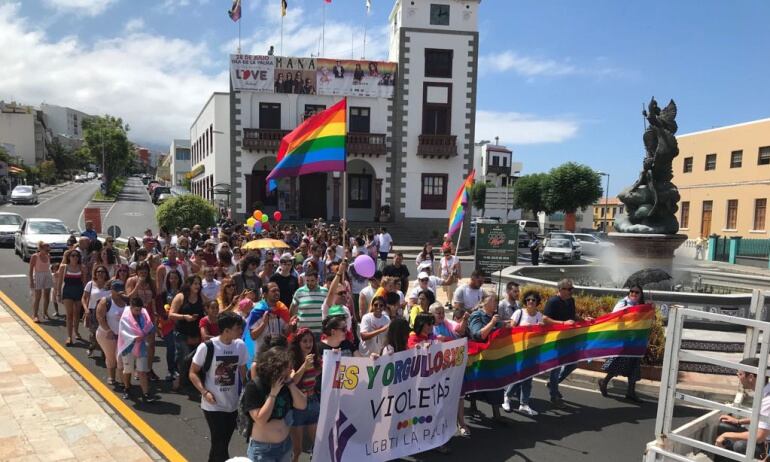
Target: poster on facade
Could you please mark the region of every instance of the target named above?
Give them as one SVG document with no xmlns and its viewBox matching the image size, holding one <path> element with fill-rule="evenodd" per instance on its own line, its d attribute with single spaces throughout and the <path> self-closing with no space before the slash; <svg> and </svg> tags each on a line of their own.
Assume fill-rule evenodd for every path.
<svg viewBox="0 0 770 462">
<path fill-rule="evenodd" d="M 317 66 L 317 82 L 318 94 L 325 95 L 346 96 L 381 97 L 392 98 L 394 89 L 397 64 L 393 62 L 321 59 L 316 60 Z"/>
<path fill-rule="evenodd" d="M 230 72 L 233 89 L 239 91 L 248 90 L 260 92 L 272 92 L 274 79 L 275 60 L 273 56 L 264 56 L 252 55 L 234 54 L 230 56 Z"/>
<path fill-rule="evenodd" d="M 316 58 L 281 57 L 275 57 L 274 85 L 274 93 L 301 94 L 313 95 L 317 93 L 316 88 Z"/>
<path fill-rule="evenodd" d="M 441 343 L 433 343 L 427 348 L 415 348 L 374 359 L 368 358 L 342 357 L 339 352 L 329 351 L 324 352 L 321 409 L 316 435 L 313 457 L 313 462 L 358 462 L 364 460 L 375 462 L 396 459 L 444 445 L 455 434 L 458 405 L 466 364 L 467 339 Z"/>
<path fill-rule="evenodd" d="M 475 269 L 482 270 L 487 277 L 498 271 L 509 266 L 517 265 L 518 239 L 519 226 L 517 223 L 499 224 L 486 224 L 478 223 L 475 242 Z"/>
</svg>

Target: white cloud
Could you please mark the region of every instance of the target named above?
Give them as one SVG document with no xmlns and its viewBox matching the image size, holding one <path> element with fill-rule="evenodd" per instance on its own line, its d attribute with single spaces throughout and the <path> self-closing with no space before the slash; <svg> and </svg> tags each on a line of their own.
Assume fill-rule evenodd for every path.
<svg viewBox="0 0 770 462">
<path fill-rule="evenodd" d="M 514 145 L 552 143 L 559 143 L 574 137 L 578 133 L 579 126 L 576 121 L 568 119 L 550 119 L 538 117 L 532 115 L 513 112 L 502 112 L 479 110 L 476 115 L 475 135 L 477 140 L 494 140 L 495 136 L 499 136 L 502 143 Z"/>
<path fill-rule="evenodd" d="M 172 138 L 186 138 L 193 119 L 213 91 L 227 91 L 228 76 L 223 62 L 217 75 L 210 75 L 201 70 L 213 65 L 210 52 L 205 43 L 198 43 L 139 32 L 123 32 L 112 38 L 98 40 L 90 45 L 82 43 L 75 36 L 52 40 L 26 20 L 20 17 L 18 4 L 0 4 L 0 47 L 3 51 L 4 68 L 0 75 L 0 99 L 13 99 L 30 105 L 45 102 L 67 106 L 95 114 L 107 113 L 120 117 L 132 127 L 130 138 L 137 140 L 166 143 Z"/>
<path fill-rule="evenodd" d="M 594 66 L 583 67 L 576 65 L 569 60 L 558 60 L 547 58 L 542 58 L 522 55 L 514 51 L 509 50 L 480 57 L 480 68 L 482 73 L 508 72 L 512 71 L 522 76 L 531 78 L 542 76 L 554 77 L 576 75 L 584 75 L 598 77 L 607 76 L 618 73 L 618 70 L 607 66 L 603 63 L 604 59 L 598 59 Z"/>
<path fill-rule="evenodd" d="M 97 16 L 105 11 L 109 6 L 118 0 L 45 0 L 45 3 L 49 6 L 59 11 L 68 12 L 72 12 L 78 14 L 90 16 Z"/>
<path fill-rule="evenodd" d="M 125 32 L 130 33 L 137 32 L 145 28 L 145 21 L 141 18 L 133 18 L 126 22 L 124 28 Z"/>
</svg>

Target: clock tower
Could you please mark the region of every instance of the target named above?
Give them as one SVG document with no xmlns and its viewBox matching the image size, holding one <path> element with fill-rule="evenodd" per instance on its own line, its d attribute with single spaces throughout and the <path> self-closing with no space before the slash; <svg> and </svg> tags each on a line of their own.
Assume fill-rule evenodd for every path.
<svg viewBox="0 0 770 462">
<path fill-rule="evenodd" d="M 390 180 L 386 192 L 396 220 L 424 227 L 427 241 L 437 230 L 440 236 L 446 232 L 449 210 L 453 196 L 472 167 L 474 144 L 479 39 L 477 17 L 480 0 L 397 0 L 389 17 L 391 30 L 389 60 L 398 62 L 398 72 L 392 110 L 392 154 L 390 158 Z"/>
</svg>

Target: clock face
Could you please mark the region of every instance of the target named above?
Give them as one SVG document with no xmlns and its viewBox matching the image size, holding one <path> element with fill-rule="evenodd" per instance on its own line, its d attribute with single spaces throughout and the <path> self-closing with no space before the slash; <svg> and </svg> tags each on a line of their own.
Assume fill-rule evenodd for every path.
<svg viewBox="0 0 770 462">
<path fill-rule="evenodd" d="M 430 13 L 430 25 L 441 25 L 448 26 L 449 22 L 450 6 L 443 4 L 431 4 Z"/>
</svg>

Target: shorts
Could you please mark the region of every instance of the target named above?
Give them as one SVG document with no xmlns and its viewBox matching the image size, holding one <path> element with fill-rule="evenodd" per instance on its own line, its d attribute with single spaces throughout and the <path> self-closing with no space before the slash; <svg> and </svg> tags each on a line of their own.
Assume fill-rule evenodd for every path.
<svg viewBox="0 0 770 462">
<path fill-rule="evenodd" d="M 33 282 L 34 290 L 44 290 L 53 288 L 53 277 L 51 272 L 35 272 L 33 276 Z"/>
<path fill-rule="evenodd" d="M 135 372 L 149 372 L 149 368 L 148 359 L 146 356 L 140 357 L 136 357 L 132 354 L 122 355 L 121 358 L 123 366 L 123 374 L 129 374 Z"/>
<path fill-rule="evenodd" d="M 290 462 L 292 455 L 292 447 L 291 438 L 287 437 L 282 443 L 266 443 L 260 442 L 250 439 L 247 449 L 247 455 L 250 460 L 256 462 Z"/>
<path fill-rule="evenodd" d="M 319 395 L 315 394 L 307 398 L 307 407 L 303 410 L 293 409 L 293 418 L 292 427 L 300 427 L 314 425 L 318 423 L 320 412 L 320 400 Z"/>
</svg>

